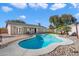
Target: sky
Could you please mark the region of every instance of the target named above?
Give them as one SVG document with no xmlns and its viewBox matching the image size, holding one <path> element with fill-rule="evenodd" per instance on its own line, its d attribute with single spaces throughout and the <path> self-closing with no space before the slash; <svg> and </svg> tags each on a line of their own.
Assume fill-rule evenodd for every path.
<svg viewBox="0 0 79 59">
<path fill-rule="evenodd" d="M 13 20 L 20 19 L 24 21 L 28 24 L 36 24 L 41 23 L 42 26 L 48 27 L 50 25 L 49 21 L 49 17 L 55 15 L 70 14 L 71 14 L 78 19 L 77 21 L 79 21 L 79 17 L 78 18 L 79 14 L 79 4 L 77 3 L 0 3 L 0 27 L 5 27 L 6 23 L 4 23 L 8 20 Z"/>
</svg>

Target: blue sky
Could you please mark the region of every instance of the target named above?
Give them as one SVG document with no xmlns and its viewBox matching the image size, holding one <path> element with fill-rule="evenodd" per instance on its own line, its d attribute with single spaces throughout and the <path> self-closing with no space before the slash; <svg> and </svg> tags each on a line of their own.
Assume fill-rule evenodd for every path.
<svg viewBox="0 0 79 59">
<path fill-rule="evenodd" d="M 48 27 L 50 23 L 49 22 L 49 17 L 55 15 L 59 15 L 67 13 L 65 14 L 71 14 L 77 18 L 78 20 L 79 12 L 79 4 L 72 3 L 74 4 L 68 3 L 0 3 L 0 27 L 5 27 L 5 23 L 6 25 L 5 21 L 10 20 L 21 19 L 25 21 L 26 23 L 31 24 L 35 24 L 42 23 L 40 24 L 46 27 Z"/>
</svg>

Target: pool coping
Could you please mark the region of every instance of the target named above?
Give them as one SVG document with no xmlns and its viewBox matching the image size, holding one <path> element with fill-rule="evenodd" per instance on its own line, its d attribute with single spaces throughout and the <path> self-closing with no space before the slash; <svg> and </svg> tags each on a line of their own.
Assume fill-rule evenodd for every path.
<svg viewBox="0 0 79 59">
<path fill-rule="evenodd" d="M 18 48 L 20 48 L 21 51 L 24 51 L 24 54 L 23 55 L 31 56 L 35 56 L 42 55 L 48 53 L 52 51 L 56 48 L 61 45 L 69 45 L 75 43 L 73 41 L 67 38 L 68 39 L 60 37 L 59 36 L 55 34 L 56 35 L 53 34 L 49 34 L 52 35 L 53 35 L 57 38 L 62 39 L 64 41 L 62 42 L 51 44 L 46 47 L 38 49 L 25 49 L 21 47 L 17 44 L 16 44 Z M 16 43 L 19 43 L 21 41 L 23 41 L 21 40 Z M 35 35 L 32 37 L 29 38 L 33 38 Z M 29 39 L 28 37 L 27 39 Z M 24 40 L 26 39 L 22 39 Z"/>
</svg>

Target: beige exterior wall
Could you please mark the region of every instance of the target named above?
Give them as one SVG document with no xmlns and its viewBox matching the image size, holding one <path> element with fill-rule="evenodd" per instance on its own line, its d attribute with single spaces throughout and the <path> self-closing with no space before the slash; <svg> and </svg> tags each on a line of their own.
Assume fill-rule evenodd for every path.
<svg viewBox="0 0 79 59">
<path fill-rule="evenodd" d="M 69 32 L 70 36 L 73 32 L 76 32 L 76 26 L 74 24 L 69 27 L 71 27 L 71 31 Z M 77 29 L 78 27 L 78 36 L 79 34 L 79 23 Z"/>
<path fill-rule="evenodd" d="M 79 35 L 79 23 L 78 25 L 78 37 Z"/>
<path fill-rule="evenodd" d="M 35 33 L 35 31 L 36 31 L 36 33 L 45 32 L 46 30 L 40 27 L 32 27 L 32 26 L 11 25 L 11 24 L 8 24 L 7 29 L 8 29 L 8 33 L 9 35 L 20 35 L 20 34 L 26 34 L 26 33 Z M 36 29 L 36 30 L 35 30 Z"/>
<path fill-rule="evenodd" d="M 7 26 L 8 32 L 8 34 L 11 35 L 11 25 L 9 25 Z"/>
</svg>

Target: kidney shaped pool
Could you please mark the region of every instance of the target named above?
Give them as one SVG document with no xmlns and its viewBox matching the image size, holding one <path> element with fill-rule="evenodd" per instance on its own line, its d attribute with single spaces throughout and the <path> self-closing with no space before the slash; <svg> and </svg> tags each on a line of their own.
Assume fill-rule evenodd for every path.
<svg viewBox="0 0 79 59">
<path fill-rule="evenodd" d="M 18 43 L 20 47 L 27 49 L 39 49 L 45 47 L 46 47 L 51 44 L 62 42 L 64 41 L 58 38 L 56 38 L 56 36 L 49 34 L 37 34 L 36 36 L 28 39 L 26 39 L 22 41 L 21 41 Z"/>
</svg>

